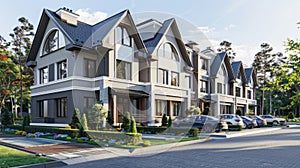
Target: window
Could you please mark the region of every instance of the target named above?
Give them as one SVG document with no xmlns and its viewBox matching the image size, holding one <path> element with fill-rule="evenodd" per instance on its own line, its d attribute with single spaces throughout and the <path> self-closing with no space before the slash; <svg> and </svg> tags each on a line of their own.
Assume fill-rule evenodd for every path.
<svg viewBox="0 0 300 168">
<path fill-rule="evenodd" d="M 94 97 L 84 97 L 84 106 L 83 104 L 84 108 L 88 108 L 95 104 L 96 100 Z"/>
<path fill-rule="evenodd" d="M 131 63 L 125 62 L 126 61 L 117 60 L 117 78 L 129 80 L 131 80 Z"/>
<path fill-rule="evenodd" d="M 65 60 L 63 61 L 62 61 L 58 63 L 57 64 L 57 79 L 62 79 L 67 77 L 67 61 Z"/>
<path fill-rule="evenodd" d="M 47 54 L 56 50 L 59 48 L 58 31 L 56 30 L 52 32 L 48 35 L 48 36 L 45 42 L 43 49 L 43 55 Z"/>
<path fill-rule="evenodd" d="M 38 117 L 48 117 L 48 101 L 46 100 L 41 100 L 43 101 L 38 101 L 39 115 Z"/>
<path fill-rule="evenodd" d="M 168 104 L 166 100 L 155 100 L 156 106 L 156 116 L 162 116 L 163 114 L 167 114 L 168 110 L 167 104 Z"/>
<path fill-rule="evenodd" d="M 236 96 L 239 97 L 241 96 L 241 89 L 238 87 L 236 87 Z"/>
<path fill-rule="evenodd" d="M 126 28 L 121 26 L 120 26 L 116 28 L 116 43 L 121 44 L 127 46 L 132 46 L 131 38 Z"/>
<path fill-rule="evenodd" d="M 208 82 L 203 80 L 200 80 L 200 92 L 207 93 L 208 93 Z"/>
<path fill-rule="evenodd" d="M 208 70 L 208 60 L 204 59 L 201 58 L 200 61 L 201 65 L 200 63 L 201 69 L 206 70 Z"/>
<path fill-rule="evenodd" d="M 165 84 L 167 85 L 168 83 L 168 71 L 163 69 L 158 69 L 158 83 Z"/>
<path fill-rule="evenodd" d="M 57 106 L 57 117 L 61 118 L 63 117 L 67 117 L 67 98 L 60 98 L 62 99 L 58 99 L 56 100 Z"/>
<path fill-rule="evenodd" d="M 224 65 L 222 65 L 222 66 L 218 73 L 221 75 L 226 75 L 226 70 Z"/>
<path fill-rule="evenodd" d="M 162 44 L 158 50 L 158 56 L 160 56 L 170 59 L 177 61 L 179 61 L 179 57 L 175 48 L 169 43 L 165 43 L 163 44 Z"/>
<path fill-rule="evenodd" d="M 84 59 L 84 75 L 85 77 L 89 77 L 90 78 L 95 77 L 96 71 L 96 61 L 94 60 L 88 59 Z"/>
<path fill-rule="evenodd" d="M 222 85 L 223 87 L 222 83 L 217 83 L 217 93 L 222 94 Z"/>
<path fill-rule="evenodd" d="M 173 110 L 173 116 L 179 116 L 180 112 L 180 102 L 172 102 Z"/>
<path fill-rule="evenodd" d="M 247 97 L 248 95 L 248 99 L 252 99 L 252 94 L 251 90 L 248 90 Z"/>
<path fill-rule="evenodd" d="M 175 72 L 171 72 L 171 85 L 174 86 L 179 86 L 179 73 Z"/>
<path fill-rule="evenodd" d="M 185 78 L 186 88 L 191 89 L 192 88 L 191 81 L 191 77 L 189 76 L 185 76 Z"/>
<path fill-rule="evenodd" d="M 48 73 L 48 67 L 43 67 L 45 68 L 41 68 L 40 71 L 40 84 L 47 83 L 48 81 L 48 77 L 49 73 L 48 75 L 49 71 Z"/>
</svg>

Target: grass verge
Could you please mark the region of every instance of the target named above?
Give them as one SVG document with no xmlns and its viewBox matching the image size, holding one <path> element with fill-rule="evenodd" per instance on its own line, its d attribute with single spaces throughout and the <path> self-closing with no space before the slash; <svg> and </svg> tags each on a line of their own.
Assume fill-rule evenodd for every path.
<svg viewBox="0 0 300 168">
<path fill-rule="evenodd" d="M 47 162 L 52 161 L 51 159 L 37 156 L 34 156 L 25 152 L 3 146 L 0 145 L 0 166 L 1 168 L 19 166 L 33 164 Z"/>
</svg>

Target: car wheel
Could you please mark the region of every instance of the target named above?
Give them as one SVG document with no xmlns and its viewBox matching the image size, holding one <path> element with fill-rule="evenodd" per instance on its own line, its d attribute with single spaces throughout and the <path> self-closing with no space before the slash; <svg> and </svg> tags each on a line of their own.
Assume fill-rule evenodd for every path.
<svg viewBox="0 0 300 168">
<path fill-rule="evenodd" d="M 273 121 L 273 125 L 277 126 L 279 124 L 278 121 Z"/>
<path fill-rule="evenodd" d="M 252 129 L 254 127 L 251 125 L 247 125 L 248 130 L 249 129 Z"/>
</svg>

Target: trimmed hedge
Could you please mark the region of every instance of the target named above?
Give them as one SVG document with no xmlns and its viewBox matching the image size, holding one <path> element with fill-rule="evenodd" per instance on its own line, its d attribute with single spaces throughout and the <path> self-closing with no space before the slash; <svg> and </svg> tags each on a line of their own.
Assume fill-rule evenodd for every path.
<svg viewBox="0 0 300 168">
<path fill-rule="evenodd" d="M 86 131 L 86 132 L 90 138 L 97 140 L 104 141 L 114 140 L 119 141 L 124 141 L 125 144 L 138 144 L 142 142 L 142 134 L 138 133 L 128 133 L 120 132 L 102 131 Z"/>
<path fill-rule="evenodd" d="M 24 129 L 27 133 L 31 133 L 40 132 L 46 133 L 63 134 L 68 134 L 68 136 L 74 137 L 78 137 L 79 133 L 79 130 L 77 129 L 73 129 L 57 128 L 53 127 L 39 126 L 25 126 Z M 9 126 L 9 128 L 14 129 L 22 130 L 22 126 L 18 126 L 14 125 L 15 126 Z"/>
<path fill-rule="evenodd" d="M 242 131 L 242 126 L 240 125 L 228 125 L 228 129 L 232 131 Z"/>
<path fill-rule="evenodd" d="M 178 135 L 187 134 L 191 135 L 195 137 L 198 136 L 199 129 L 198 128 L 182 127 L 168 127 L 170 128 L 164 127 L 153 127 L 145 126 L 141 126 L 136 128 L 139 133 L 155 134 L 164 133 L 162 132 Z"/>
</svg>

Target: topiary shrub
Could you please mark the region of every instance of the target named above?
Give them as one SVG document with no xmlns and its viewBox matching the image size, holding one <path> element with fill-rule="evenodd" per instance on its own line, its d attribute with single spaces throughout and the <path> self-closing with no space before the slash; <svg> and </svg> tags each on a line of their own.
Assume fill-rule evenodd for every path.
<svg viewBox="0 0 300 168">
<path fill-rule="evenodd" d="M 128 132 L 129 131 L 130 123 L 130 113 L 128 112 L 127 111 L 123 117 L 123 120 L 122 127 L 124 130 L 124 131 Z"/>
<path fill-rule="evenodd" d="M 133 116 L 132 115 L 131 119 L 129 131 L 131 133 L 137 133 L 136 122 Z"/>
<path fill-rule="evenodd" d="M 87 120 L 86 115 L 87 114 L 83 113 L 82 117 L 81 121 L 82 119 L 81 124 L 82 122 L 82 127 L 84 131 L 88 130 Z"/>
<path fill-rule="evenodd" d="M 287 117 L 289 118 L 287 119 L 294 119 L 295 117 L 293 112 L 289 112 Z"/>
<path fill-rule="evenodd" d="M 171 115 L 168 119 L 168 123 L 167 127 L 171 127 L 172 125 L 172 120 Z"/>
<path fill-rule="evenodd" d="M 1 122 L 4 127 L 8 127 L 7 126 L 12 124 L 12 116 L 10 112 L 9 112 L 7 108 L 5 108 L 3 109 L 4 113 L 3 111 L 1 118 L 2 116 L 2 118 Z"/>
<path fill-rule="evenodd" d="M 31 119 L 29 114 L 26 114 L 23 119 L 22 127 L 23 131 L 25 127 L 30 125 L 30 121 Z"/>
<path fill-rule="evenodd" d="M 164 113 L 162 117 L 162 126 L 167 126 L 168 120 L 166 114 Z"/>
<path fill-rule="evenodd" d="M 72 118 L 71 123 L 68 125 L 70 125 L 72 129 L 79 129 L 81 127 L 80 120 L 80 112 L 78 108 L 75 108 Z"/>
</svg>

